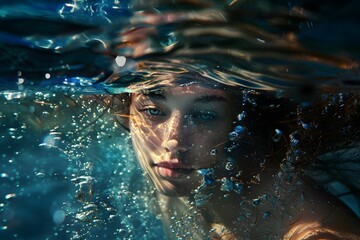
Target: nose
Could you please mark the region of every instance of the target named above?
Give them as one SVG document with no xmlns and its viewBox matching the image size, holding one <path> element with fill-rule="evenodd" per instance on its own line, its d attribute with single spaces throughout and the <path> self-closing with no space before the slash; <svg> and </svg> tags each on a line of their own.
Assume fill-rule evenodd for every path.
<svg viewBox="0 0 360 240">
<path fill-rule="evenodd" d="M 165 123 L 163 131 L 164 131 L 162 146 L 164 147 L 167 152 L 174 152 L 185 151 L 188 149 L 184 144 L 186 141 L 184 133 L 184 126 L 183 128 L 184 120 L 184 116 L 178 111 L 174 111 L 169 118 Z"/>
</svg>

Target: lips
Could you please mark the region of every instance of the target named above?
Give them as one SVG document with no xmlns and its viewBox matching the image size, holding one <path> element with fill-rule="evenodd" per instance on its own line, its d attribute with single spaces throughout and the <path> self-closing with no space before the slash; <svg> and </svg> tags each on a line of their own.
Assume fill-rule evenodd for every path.
<svg viewBox="0 0 360 240">
<path fill-rule="evenodd" d="M 170 160 L 168 161 L 166 161 L 154 164 L 155 167 L 158 174 L 163 177 L 166 178 L 177 178 L 182 177 L 185 175 L 187 175 L 195 171 L 195 169 L 190 167 L 190 166 L 177 162 L 179 161 Z"/>
</svg>

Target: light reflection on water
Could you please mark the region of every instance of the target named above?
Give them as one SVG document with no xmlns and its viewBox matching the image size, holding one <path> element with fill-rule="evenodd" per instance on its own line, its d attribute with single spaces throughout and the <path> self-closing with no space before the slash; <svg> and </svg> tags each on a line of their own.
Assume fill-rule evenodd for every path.
<svg viewBox="0 0 360 240">
<path fill-rule="evenodd" d="M 128 143 L 128 136 L 115 121 L 102 102 L 107 100 L 90 97 L 87 94 L 122 93 L 130 84 L 140 88 L 151 88 L 165 82 L 179 74 L 190 73 L 209 80 L 243 88 L 272 91 L 305 104 L 317 100 L 324 93 L 359 90 L 359 34 L 355 30 L 359 20 L 354 11 L 359 4 L 352 0 L 343 6 L 331 2 L 318 5 L 305 1 L 235 1 L 230 4 L 226 2 L 208 1 L 169 4 L 163 1 L 145 3 L 137 0 L 132 4 L 122 1 L 69 1 L 65 4 L 32 4 L 22 1 L 14 6 L 7 5 L 0 10 L 0 64 L 0 85 L 2 101 L 0 110 L 1 136 L 1 189 L 0 212 L 4 218 L 0 226 L 5 238 L 36 239 L 40 236 L 51 236 L 59 239 L 70 238 L 74 239 L 116 237 L 120 239 L 158 239 L 161 232 L 161 223 L 147 207 L 149 199 L 141 194 L 147 184 L 134 179 L 142 179 L 141 171 L 136 164 Z M 319 179 L 336 190 L 342 189 L 328 179 Z M 274 142 L 281 137 L 281 130 L 275 129 Z M 354 200 L 354 210 L 359 205 Z"/>
</svg>

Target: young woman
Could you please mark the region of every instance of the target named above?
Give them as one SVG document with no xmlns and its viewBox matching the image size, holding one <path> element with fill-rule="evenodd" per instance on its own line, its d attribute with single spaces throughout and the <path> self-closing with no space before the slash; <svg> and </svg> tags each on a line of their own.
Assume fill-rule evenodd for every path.
<svg viewBox="0 0 360 240">
<path fill-rule="evenodd" d="M 121 94 L 115 97 L 112 106 L 117 113 L 122 124 L 129 129 L 136 156 L 147 177 L 157 190 L 158 208 L 161 214 L 168 239 L 360 239 L 360 221 L 348 208 L 316 186 L 306 175 L 306 171 L 317 156 L 341 146 L 348 134 L 341 135 L 337 129 L 354 123 L 352 133 L 357 138 L 359 130 L 355 121 L 359 113 L 359 108 L 355 103 L 356 96 L 346 96 L 356 109 L 348 110 L 337 103 L 339 95 L 334 94 L 311 106 L 302 105 L 273 93 L 237 89 L 232 87 L 199 79 L 195 76 L 186 77 L 178 76 L 175 80 L 151 89 L 138 91 L 130 94 Z M 340 121 L 332 117 L 346 113 Z"/>
</svg>

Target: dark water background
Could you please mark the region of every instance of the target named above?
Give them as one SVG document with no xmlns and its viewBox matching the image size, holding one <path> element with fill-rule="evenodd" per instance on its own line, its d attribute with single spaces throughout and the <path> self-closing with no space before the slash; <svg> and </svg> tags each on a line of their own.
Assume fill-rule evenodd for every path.
<svg viewBox="0 0 360 240">
<path fill-rule="evenodd" d="M 0 183 L 0 239 L 160 239 L 162 235 L 161 223 L 148 209 L 149 199 L 141 193 L 145 187 L 140 170 L 134 160 L 126 132 L 114 124 L 113 116 L 106 109 L 100 99 L 89 96 L 93 94 L 122 93 L 128 85 L 145 82 L 147 86 L 161 83 L 167 76 L 181 72 L 191 72 L 215 81 L 246 88 L 274 91 L 302 102 L 316 101 L 320 95 L 330 92 L 358 91 L 360 85 L 359 72 L 360 30 L 358 32 L 360 3 L 354 0 L 342 1 L 312 1 L 308 0 L 280 1 L 177 1 L 170 3 L 166 1 L 24 1 L 0 2 Z M 358 209 L 358 202 L 352 200 L 354 209 Z"/>
</svg>

